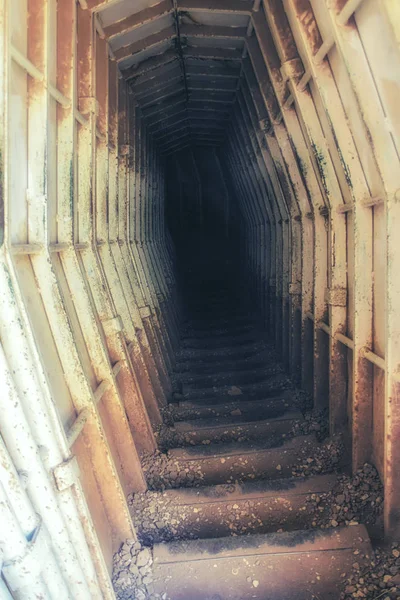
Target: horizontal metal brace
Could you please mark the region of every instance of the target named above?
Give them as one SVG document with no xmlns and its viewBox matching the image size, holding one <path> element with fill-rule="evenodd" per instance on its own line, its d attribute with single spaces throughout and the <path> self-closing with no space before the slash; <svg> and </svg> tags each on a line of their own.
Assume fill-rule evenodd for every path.
<svg viewBox="0 0 400 600">
<path fill-rule="evenodd" d="M 34 79 L 38 81 L 44 81 L 44 74 L 25 56 L 16 48 L 13 46 L 11 46 L 11 56 L 12 60 L 16 63 L 22 68 Z M 51 84 L 47 82 L 46 85 L 49 93 L 52 98 L 65 108 L 69 108 L 71 105 L 71 100 L 62 94 L 56 87 Z"/>
<path fill-rule="evenodd" d="M 293 104 L 295 101 L 294 95 L 290 94 L 286 100 L 283 105 L 283 109 L 286 110 L 290 109 Z"/>
<path fill-rule="evenodd" d="M 362 206 L 367 208 L 369 207 L 373 207 L 379 205 L 384 204 L 384 198 L 382 197 L 369 197 L 371 198 L 366 198 L 362 200 Z"/>
<path fill-rule="evenodd" d="M 352 340 L 343 334 L 339 333 L 336 333 L 334 337 L 335 339 L 347 347 L 352 350 L 354 349 L 354 344 L 353 340 Z"/>
<path fill-rule="evenodd" d="M 32 585 L 32 581 L 39 577 L 44 565 L 45 565 L 51 548 L 48 534 L 42 522 L 38 526 L 35 530 L 31 541 L 27 547 L 27 551 L 23 556 L 15 558 L 13 560 L 4 562 L 2 568 L 2 575 L 12 593 Z"/>
<path fill-rule="evenodd" d="M 319 329 L 320 329 L 326 333 L 327 335 L 331 336 L 331 329 L 329 325 L 322 321 L 319 321 L 317 325 Z"/>
<path fill-rule="evenodd" d="M 27 72 L 30 76 L 38 81 L 44 81 L 44 76 L 42 72 L 26 57 L 16 48 L 13 46 L 11 46 L 11 59 Z"/>
<path fill-rule="evenodd" d="M 29 244 L 13 244 L 10 248 L 11 253 L 15 255 L 35 255 L 40 254 L 44 251 L 44 247 L 42 244 L 34 243 Z"/>
<path fill-rule="evenodd" d="M 347 288 L 333 288 L 331 289 L 325 289 L 325 299 L 326 303 L 332 306 L 347 306 Z"/>
<path fill-rule="evenodd" d="M 139 309 L 139 311 L 141 318 L 146 318 L 151 317 L 151 310 L 149 306 L 144 306 Z"/>
<path fill-rule="evenodd" d="M 83 251 L 90 248 L 90 246 L 88 243 L 84 242 L 82 243 L 78 243 L 74 245 L 75 250 L 78 251 Z"/>
<path fill-rule="evenodd" d="M 82 126 L 87 127 L 89 126 L 90 122 L 78 109 L 74 109 L 74 114 L 75 120 L 77 120 Z"/>
<path fill-rule="evenodd" d="M 99 141 L 104 142 L 108 141 L 107 140 L 107 136 L 101 132 L 98 128 L 97 126 L 96 128 L 96 137 Z"/>
<path fill-rule="evenodd" d="M 71 100 L 62 94 L 57 88 L 50 84 L 49 83 L 47 87 L 50 95 L 54 100 L 64 108 L 70 108 L 71 104 Z"/>
<path fill-rule="evenodd" d="M 72 425 L 68 431 L 66 435 L 69 447 L 71 447 L 77 439 L 83 430 L 84 426 L 91 416 L 91 412 L 89 408 L 85 408 L 80 412 Z"/>
<path fill-rule="evenodd" d="M 80 472 L 79 466 L 77 460 L 75 456 L 72 456 L 66 460 L 62 463 L 53 469 L 53 473 L 56 483 L 58 491 L 63 491 L 71 487 L 79 480 Z"/>
<path fill-rule="evenodd" d="M 316 66 L 319 66 L 323 61 L 327 55 L 334 46 L 335 45 L 335 41 L 333 37 L 328 37 L 322 44 L 316 53 L 313 58 L 313 61 Z"/>
<path fill-rule="evenodd" d="M 109 320 L 105 320 L 101 322 L 105 333 L 106 335 L 110 335 L 118 333 L 122 331 L 123 329 L 123 323 L 121 318 L 119 315 Z"/>
<path fill-rule="evenodd" d="M 360 6 L 364 0 L 347 0 L 347 3 L 345 4 L 337 18 L 337 22 L 342 26 L 346 25 L 349 20 L 356 11 Z"/>
<path fill-rule="evenodd" d="M 353 211 L 354 207 L 354 204 L 352 203 L 346 203 L 348 204 L 343 204 L 337 207 L 337 212 L 340 214 L 345 214 L 348 212 L 349 212 Z"/>
<path fill-rule="evenodd" d="M 111 382 L 107 380 L 105 380 L 101 382 L 97 388 L 94 393 L 94 398 L 96 406 L 99 402 L 100 402 L 104 395 L 111 387 Z"/>
<path fill-rule="evenodd" d="M 380 197 L 370 197 L 361 199 L 360 206 L 364 208 L 371 208 L 380 205 L 384 203 L 384 198 Z M 356 205 L 355 203 L 347 203 L 337 207 L 337 213 L 341 214 L 353 211 Z"/>
<path fill-rule="evenodd" d="M 379 368 L 384 371 L 386 371 L 386 364 L 385 359 L 379 356 L 372 351 L 365 347 L 360 350 L 360 355 Z"/>
<path fill-rule="evenodd" d="M 300 92 L 304 92 L 309 82 L 312 78 L 312 73 L 308 70 L 307 69 L 301 79 L 297 85 L 297 90 Z"/>
<path fill-rule="evenodd" d="M 118 361 L 112 368 L 113 373 L 114 377 L 118 377 L 117 376 L 121 370 L 123 366 L 124 362 L 122 361 Z"/>
<path fill-rule="evenodd" d="M 53 243 L 49 245 L 49 249 L 50 253 L 57 253 L 66 251 L 71 249 L 72 245 L 69 243 Z"/>
</svg>

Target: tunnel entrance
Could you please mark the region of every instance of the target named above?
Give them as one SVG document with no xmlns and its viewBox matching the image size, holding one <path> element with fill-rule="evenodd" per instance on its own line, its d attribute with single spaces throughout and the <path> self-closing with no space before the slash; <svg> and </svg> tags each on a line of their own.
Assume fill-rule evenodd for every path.
<svg viewBox="0 0 400 600">
<path fill-rule="evenodd" d="M 400 13 L 394 0 L 27 0 L 0 0 L 0 598 L 59 600 L 348 600 L 353 597 L 394 599 L 400 595 L 400 247 L 398 241 L 400 217 Z"/>
</svg>

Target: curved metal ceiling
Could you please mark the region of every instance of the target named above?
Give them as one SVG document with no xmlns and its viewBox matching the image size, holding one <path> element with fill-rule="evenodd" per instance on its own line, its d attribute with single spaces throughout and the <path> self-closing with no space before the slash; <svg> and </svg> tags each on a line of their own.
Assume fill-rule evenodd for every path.
<svg viewBox="0 0 400 600">
<path fill-rule="evenodd" d="M 239 85 L 242 59 L 245 55 L 245 39 L 250 27 L 250 16 L 254 6 L 254 0 L 129 0 L 109 1 L 87 0 L 88 6 L 97 10 L 99 25 L 108 41 L 122 74 L 130 84 L 140 107 L 148 128 L 158 146 L 162 149 L 175 139 L 201 144 L 219 145 L 223 139 Z"/>
</svg>

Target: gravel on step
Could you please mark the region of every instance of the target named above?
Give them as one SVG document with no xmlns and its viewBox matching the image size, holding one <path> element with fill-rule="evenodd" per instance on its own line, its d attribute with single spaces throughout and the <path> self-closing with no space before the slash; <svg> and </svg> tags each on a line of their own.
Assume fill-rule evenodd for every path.
<svg viewBox="0 0 400 600">
<path fill-rule="evenodd" d="M 356 598 L 360 598 L 370 600 L 392 600 L 400 598 L 400 543 L 394 543 L 390 547 L 384 548 L 376 548 L 370 558 L 370 561 L 361 566 L 356 555 L 353 566 L 350 576 L 344 576 L 343 586 L 343 590 L 340 596 L 340 600 L 351 600 Z"/>
<path fill-rule="evenodd" d="M 172 459 L 160 451 L 149 454 L 142 455 L 142 465 L 148 486 L 150 490 L 161 490 L 182 487 L 195 487 L 201 485 L 203 476 L 200 465 L 195 461 L 186 462 Z"/>
<path fill-rule="evenodd" d="M 292 475 L 296 477 L 302 477 L 335 472 L 338 468 L 343 457 L 345 448 L 341 436 L 336 436 L 326 440 L 317 447 L 313 455 L 306 458 L 302 457 L 298 459 L 298 464 L 294 465 L 292 471 Z"/>
<path fill-rule="evenodd" d="M 127 539 L 121 546 L 119 550 L 113 557 L 113 572 L 112 581 L 115 593 L 118 600 L 168 600 L 167 595 L 154 594 L 152 589 L 153 579 L 152 570 L 153 558 L 151 549 L 142 545 L 140 542 L 133 539 Z"/>
<path fill-rule="evenodd" d="M 359 469 L 353 477 L 345 474 L 338 475 L 338 480 L 333 490 L 325 494 L 318 495 L 314 494 L 307 498 L 307 508 L 314 514 L 313 527 L 320 528 L 336 527 L 346 525 L 364 524 L 372 526 L 377 524 L 383 513 L 383 487 L 375 467 L 367 463 Z"/>
</svg>

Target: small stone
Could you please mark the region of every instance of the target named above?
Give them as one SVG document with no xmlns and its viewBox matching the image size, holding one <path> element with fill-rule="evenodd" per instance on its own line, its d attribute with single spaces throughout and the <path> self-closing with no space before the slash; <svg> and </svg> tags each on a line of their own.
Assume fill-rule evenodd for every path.
<svg viewBox="0 0 400 600">
<path fill-rule="evenodd" d="M 152 559 L 151 552 L 149 548 L 146 548 L 139 552 L 136 563 L 138 567 L 142 567 L 145 566 L 150 563 Z"/>
<path fill-rule="evenodd" d="M 137 577 L 139 574 L 139 570 L 136 564 L 132 562 L 129 567 L 129 571 L 131 572 L 133 576 Z"/>
<path fill-rule="evenodd" d="M 259 585 L 259 581 L 257 580 L 253 580 L 252 584 L 254 588 L 257 588 Z"/>
<path fill-rule="evenodd" d="M 338 526 L 338 522 L 334 519 L 331 520 L 331 525 L 332 527 L 336 527 Z"/>
</svg>

